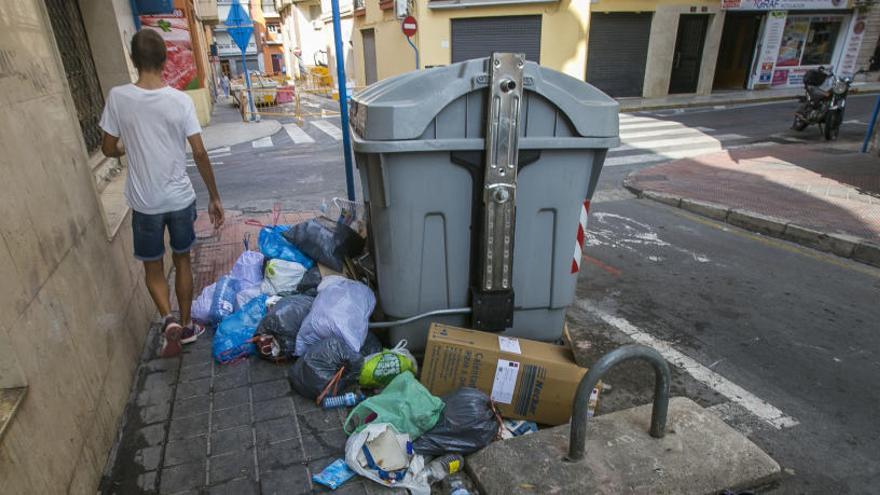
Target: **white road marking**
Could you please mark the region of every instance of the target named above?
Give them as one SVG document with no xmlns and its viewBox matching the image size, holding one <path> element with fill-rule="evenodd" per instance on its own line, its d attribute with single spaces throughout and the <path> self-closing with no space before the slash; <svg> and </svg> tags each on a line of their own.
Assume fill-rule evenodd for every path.
<svg viewBox="0 0 880 495">
<path fill-rule="evenodd" d="M 286 124 L 283 126 L 289 137 L 293 140 L 295 144 L 302 144 L 315 143 L 314 139 L 305 132 L 305 131 L 295 124 Z"/>
<path fill-rule="evenodd" d="M 218 148 L 211 150 L 207 151 L 209 155 L 221 154 L 222 153 L 229 154 L 231 153 L 231 149 L 228 145 L 224 147 Z"/>
<path fill-rule="evenodd" d="M 225 164 L 224 163 L 223 161 L 216 161 L 212 160 L 211 163 L 212 166 L 221 165 Z M 194 162 L 190 161 L 188 161 L 186 166 L 189 167 L 195 167 L 196 165 Z"/>
<path fill-rule="evenodd" d="M 578 299 L 575 304 L 581 309 L 595 315 L 631 338 L 634 342 L 654 348 L 670 363 L 690 375 L 696 380 L 706 385 L 725 397 L 747 409 L 750 413 L 777 429 L 792 427 L 800 423 L 794 418 L 787 415 L 772 405 L 677 350 L 669 343 L 653 336 L 635 326 L 625 319 L 602 310 L 586 300 Z"/>
<path fill-rule="evenodd" d="M 619 124 L 620 130 L 627 130 L 643 128 L 654 128 L 671 127 L 686 128 L 686 125 L 675 121 L 669 121 L 655 120 L 657 121 L 643 122 L 638 122 L 628 123 L 624 122 Z"/>
<path fill-rule="evenodd" d="M 273 147 L 274 145 L 273 140 L 272 142 L 271 135 L 263 138 L 252 141 L 252 148 L 264 148 Z"/>
<path fill-rule="evenodd" d="M 866 126 L 869 124 L 856 119 L 850 119 L 852 120 L 848 120 L 841 122 L 844 124 L 861 125 Z"/>
<path fill-rule="evenodd" d="M 721 143 L 716 142 L 712 142 L 688 149 L 657 153 L 649 153 L 636 155 L 620 156 L 613 156 L 605 160 L 606 167 L 645 163 L 650 163 L 675 159 L 686 158 L 696 156 L 701 154 L 722 151 Z"/>
<path fill-rule="evenodd" d="M 641 149 L 652 148 L 665 148 L 688 144 L 696 144 L 699 142 L 692 137 L 684 137 L 682 138 L 657 140 L 624 145 L 613 149 L 614 151 L 621 150 Z M 717 142 L 728 141 L 734 141 L 748 139 L 748 137 L 740 134 L 725 134 L 714 136 L 705 136 L 704 141 L 712 140 Z"/>
<path fill-rule="evenodd" d="M 623 140 L 636 138 L 679 135 L 684 134 L 704 135 L 705 133 L 714 131 L 714 129 L 703 127 L 698 127 L 690 128 L 684 127 L 684 128 L 668 130 L 642 131 L 629 132 L 623 131 L 620 132 L 620 138 Z"/>
<path fill-rule="evenodd" d="M 340 128 L 334 125 L 329 122 L 322 120 L 315 120 L 310 123 L 333 138 L 333 139 L 338 141 L 342 139 L 342 132 Z"/>
</svg>

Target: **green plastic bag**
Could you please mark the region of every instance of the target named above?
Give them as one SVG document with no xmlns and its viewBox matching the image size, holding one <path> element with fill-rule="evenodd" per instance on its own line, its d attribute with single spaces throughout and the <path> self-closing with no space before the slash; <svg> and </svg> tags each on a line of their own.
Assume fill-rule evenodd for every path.
<svg viewBox="0 0 880 495">
<path fill-rule="evenodd" d="M 359 432 L 365 428 L 368 423 L 391 423 L 399 433 L 407 433 L 414 440 L 435 426 L 444 407 L 443 401 L 429 392 L 423 385 L 419 383 L 411 372 L 407 371 L 396 376 L 381 393 L 365 400 L 355 407 L 346 419 L 344 428 L 347 434 Z"/>
<path fill-rule="evenodd" d="M 407 341 L 403 340 L 391 350 L 385 349 L 377 353 L 372 354 L 366 357 L 359 378 L 360 386 L 366 388 L 379 388 L 387 386 L 395 377 L 406 371 L 417 374 L 417 361 L 406 348 Z"/>
</svg>

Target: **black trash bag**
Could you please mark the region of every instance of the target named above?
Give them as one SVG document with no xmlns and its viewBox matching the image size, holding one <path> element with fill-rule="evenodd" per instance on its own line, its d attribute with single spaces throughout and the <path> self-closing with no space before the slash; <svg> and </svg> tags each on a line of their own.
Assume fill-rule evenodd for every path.
<svg viewBox="0 0 880 495">
<path fill-rule="evenodd" d="M 362 346 L 360 351 L 361 355 L 365 357 L 374 354 L 381 352 L 383 349 L 382 343 L 376 335 L 372 332 L 368 332 L 366 338 Z"/>
<path fill-rule="evenodd" d="M 313 297 L 317 296 L 317 289 L 322 279 L 318 266 L 314 266 L 306 272 L 296 289 L 298 293 L 309 295 Z"/>
<path fill-rule="evenodd" d="M 425 456 L 437 456 L 455 453 L 467 455 L 477 451 L 489 444 L 496 436 L 499 430 L 499 425 L 493 412 L 490 399 L 485 393 L 474 388 L 465 387 L 456 390 L 442 397 L 445 406 L 436 425 L 417 439 L 413 445 L 415 452 Z"/>
<path fill-rule="evenodd" d="M 307 295 L 296 294 L 281 298 L 267 313 L 258 326 L 256 331 L 257 335 L 265 334 L 273 337 L 280 348 L 281 355 L 293 359 L 296 346 L 296 339 L 300 328 L 312 305 L 314 298 Z"/>
<path fill-rule="evenodd" d="M 317 218 L 295 225 L 283 233 L 284 237 L 309 257 L 337 272 L 342 272 L 344 268 L 344 258 L 349 257 L 354 257 L 362 253 L 366 241 L 356 232 L 347 226 L 327 219 Z"/>
<path fill-rule="evenodd" d="M 338 383 L 337 387 L 339 394 L 350 386 L 357 384 L 363 363 L 363 357 L 357 352 L 353 350 L 342 340 L 333 337 L 324 339 L 310 347 L 308 351 L 294 363 L 289 372 L 289 379 L 294 390 L 302 396 L 315 400 L 321 393 L 343 365 L 345 369 Z"/>
</svg>

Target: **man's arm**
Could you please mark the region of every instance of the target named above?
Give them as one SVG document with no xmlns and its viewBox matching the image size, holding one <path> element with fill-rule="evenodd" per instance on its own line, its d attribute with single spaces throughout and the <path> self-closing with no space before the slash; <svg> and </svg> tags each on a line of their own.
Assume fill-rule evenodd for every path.
<svg viewBox="0 0 880 495">
<path fill-rule="evenodd" d="M 104 132 L 103 134 L 102 151 L 105 156 L 111 158 L 118 158 L 124 155 L 125 153 L 124 147 L 122 141 L 117 137 Z"/>
<path fill-rule="evenodd" d="M 208 210 L 211 221 L 215 228 L 222 227 L 224 220 L 224 212 L 215 180 L 212 167 L 200 133 L 197 133 L 187 138 L 192 150 L 193 159 L 202 178 L 205 183 L 209 193 L 209 203 Z"/>
</svg>

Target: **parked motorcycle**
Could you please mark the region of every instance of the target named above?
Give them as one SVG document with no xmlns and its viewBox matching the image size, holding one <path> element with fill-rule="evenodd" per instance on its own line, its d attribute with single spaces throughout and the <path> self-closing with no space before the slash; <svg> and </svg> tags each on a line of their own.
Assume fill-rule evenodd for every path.
<svg viewBox="0 0 880 495">
<path fill-rule="evenodd" d="M 792 126 L 794 130 L 801 131 L 813 123 L 818 125 L 826 140 L 837 140 L 843 119 L 847 96 L 853 81 L 853 77 L 837 77 L 831 70 L 824 67 L 807 71 L 803 78 L 805 95 L 800 97 L 801 105 L 795 114 Z M 863 73 L 861 69 L 855 75 Z"/>
</svg>

